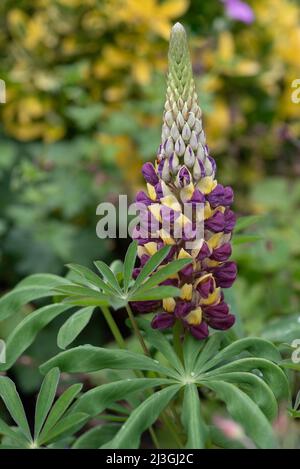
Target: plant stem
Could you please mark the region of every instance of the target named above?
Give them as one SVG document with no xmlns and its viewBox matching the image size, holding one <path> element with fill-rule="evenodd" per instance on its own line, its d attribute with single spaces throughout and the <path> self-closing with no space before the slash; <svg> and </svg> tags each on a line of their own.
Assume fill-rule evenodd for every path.
<svg viewBox="0 0 300 469">
<path fill-rule="evenodd" d="M 140 343 L 142 348 L 145 355 L 150 356 L 149 350 L 148 349 L 143 338 L 136 322 L 132 311 L 128 303 L 127 302 L 126 308 L 128 315 L 134 331 Z"/>
<path fill-rule="evenodd" d="M 183 351 L 181 337 L 183 330 L 181 321 L 177 320 L 176 320 L 175 324 L 173 327 L 173 343 L 175 351 L 182 363 L 183 361 Z"/>
<path fill-rule="evenodd" d="M 149 427 L 149 432 L 151 436 L 151 438 L 154 444 L 156 449 L 157 449 L 161 448 L 159 447 L 159 443 L 155 432 L 152 426 Z"/>
<path fill-rule="evenodd" d="M 126 343 L 108 307 L 102 305 L 101 309 L 105 319 L 118 345 L 122 349 L 126 349 Z M 128 311 L 128 314 L 134 329 L 136 332 L 136 328 L 144 344 L 145 348 L 143 347 L 144 352 L 147 351 L 147 356 L 149 353 L 138 328 L 132 312 L 128 304 L 128 308 L 130 309 L 130 314 Z M 152 426 L 148 428 L 150 435 L 155 447 L 158 449 L 159 447 L 158 439 Z M 137 370 L 134 370 L 134 374 L 138 377 L 144 377 L 143 373 Z M 121 421 L 122 417 L 121 416 L 119 421 Z"/>
<path fill-rule="evenodd" d="M 108 307 L 102 305 L 101 309 L 105 319 L 118 345 L 121 349 L 126 349 L 126 344 L 116 323 Z"/>
</svg>

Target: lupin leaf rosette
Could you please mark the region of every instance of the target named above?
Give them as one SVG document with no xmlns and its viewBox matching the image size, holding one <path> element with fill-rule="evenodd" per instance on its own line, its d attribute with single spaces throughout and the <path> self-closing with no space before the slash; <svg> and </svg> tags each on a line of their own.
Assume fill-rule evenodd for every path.
<svg viewBox="0 0 300 469">
<path fill-rule="evenodd" d="M 229 208 L 233 202 L 233 190 L 218 183 L 216 176 L 216 163 L 210 155 L 202 123 L 202 112 L 198 102 L 185 30 L 180 23 L 176 23 L 172 29 L 169 50 L 169 67 L 166 98 L 163 117 L 162 135 L 155 165 L 150 162 L 144 164 L 142 172 L 147 184 L 147 193 L 142 191 L 137 194 L 136 202 L 147 208 L 140 215 L 140 221 L 133 233 L 133 238 L 138 241 L 138 254 L 140 261 L 140 267 L 136 268 L 134 274 L 137 275 L 150 257 L 165 245 L 172 245 L 171 250 L 164 263 L 183 258 L 191 258 L 191 263 L 163 283 L 181 288 L 181 296 L 177 298 L 168 298 L 161 301 L 148 301 L 132 303 L 136 313 L 156 312 L 152 322 L 153 328 L 163 329 L 171 327 L 178 321 L 198 339 L 205 339 L 209 334 L 209 327 L 220 330 L 226 330 L 234 324 L 235 320 L 224 300 L 222 289 L 231 287 L 237 275 L 236 263 L 228 260 L 231 255 L 231 239 L 236 220 L 235 213 Z M 197 238 L 196 221 L 201 210 L 203 225 L 202 236 Z M 185 207 L 191 205 L 190 216 L 186 215 Z M 177 236 L 178 226 L 182 228 L 181 235 Z M 166 220 L 170 229 L 165 230 Z"/>
</svg>

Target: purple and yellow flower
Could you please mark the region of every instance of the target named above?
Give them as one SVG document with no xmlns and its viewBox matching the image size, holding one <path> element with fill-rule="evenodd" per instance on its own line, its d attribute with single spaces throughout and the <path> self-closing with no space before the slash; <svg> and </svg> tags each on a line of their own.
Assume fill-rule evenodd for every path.
<svg viewBox="0 0 300 469">
<path fill-rule="evenodd" d="M 138 254 L 141 266 L 135 269 L 134 275 L 138 275 L 141 268 L 153 254 L 166 245 L 172 246 L 164 264 L 176 259 L 187 258 L 192 261 L 174 276 L 164 283 L 178 287 L 181 293 L 179 298 L 167 298 L 161 301 L 136 302 L 133 306 L 136 312 L 156 312 L 152 324 L 153 328 L 163 329 L 173 326 L 177 320 L 198 339 L 205 339 L 209 333 L 209 327 L 220 330 L 226 330 L 233 325 L 235 319 L 224 299 L 222 289 L 231 287 L 236 277 L 237 271 L 235 263 L 229 260 L 231 253 L 230 241 L 235 223 L 235 216 L 230 207 L 233 202 L 233 192 L 231 188 L 222 186 L 216 179 L 216 164 L 209 152 L 202 123 L 202 114 L 195 89 L 185 29 L 178 23 L 172 28 L 169 51 L 169 67 L 166 102 L 164 110 L 161 143 L 159 147 L 155 164 L 145 163 L 142 170 L 147 186 L 147 193 L 141 192 L 137 194 L 136 201 L 144 206 L 140 216 L 140 222 L 132 237 L 138 241 Z M 195 228 L 198 218 L 202 219 L 203 231 L 200 239 Z M 191 210 L 188 217 L 184 209 L 187 205 Z M 178 227 L 183 229 L 178 236 Z"/>
</svg>

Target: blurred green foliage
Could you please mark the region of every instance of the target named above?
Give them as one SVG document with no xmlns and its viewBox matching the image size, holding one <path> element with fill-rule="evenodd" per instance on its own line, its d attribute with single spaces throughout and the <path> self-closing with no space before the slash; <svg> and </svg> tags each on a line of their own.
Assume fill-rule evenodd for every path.
<svg viewBox="0 0 300 469">
<path fill-rule="evenodd" d="M 267 323 L 276 317 L 300 313 L 300 247 L 299 243 L 300 173 L 300 105 L 291 101 L 291 82 L 300 76 L 300 0 L 249 0 L 255 16 L 253 24 L 246 24 L 227 18 L 222 1 L 174 0 L 35 0 L 2 0 L 0 7 L 0 77 L 6 81 L 7 103 L 0 106 L 0 251 L 1 269 L 0 278 L 2 290 L 10 289 L 21 277 L 36 272 L 62 273 L 67 261 L 88 265 L 95 259 L 123 258 L 124 246 L 118 241 L 103 241 L 96 238 L 96 206 L 103 200 L 115 201 L 118 194 L 127 192 L 131 197 L 141 184 L 140 171 L 143 160 L 154 160 L 159 140 L 167 58 L 167 42 L 171 24 L 179 18 L 189 30 L 194 67 L 209 145 L 218 165 L 220 182 L 234 186 L 236 210 L 242 214 L 262 214 L 262 219 L 246 231 L 263 236 L 261 242 L 235 245 L 234 256 L 239 266 L 239 278 L 232 292 L 232 303 L 241 316 L 246 333 L 263 333 Z M 18 374 L 24 386 L 29 377 Z"/>
</svg>

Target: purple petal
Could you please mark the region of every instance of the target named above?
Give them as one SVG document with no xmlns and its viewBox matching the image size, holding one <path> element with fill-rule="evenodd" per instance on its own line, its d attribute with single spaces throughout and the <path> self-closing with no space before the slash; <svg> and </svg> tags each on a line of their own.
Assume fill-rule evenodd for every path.
<svg viewBox="0 0 300 469">
<path fill-rule="evenodd" d="M 174 322 L 175 322 L 175 318 L 173 314 L 165 313 L 160 313 L 154 317 L 151 323 L 152 328 L 157 329 L 165 329 L 170 327 L 173 326 Z"/>
<path fill-rule="evenodd" d="M 142 173 L 146 181 L 154 186 L 159 182 L 158 176 L 152 163 L 148 162 L 144 164 L 142 168 Z"/>
</svg>

